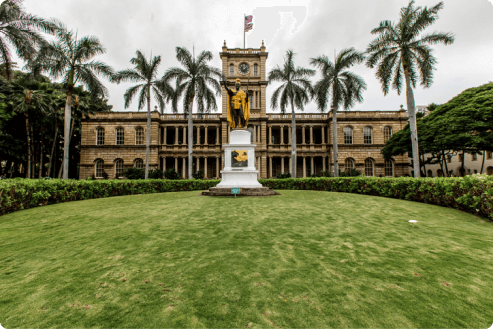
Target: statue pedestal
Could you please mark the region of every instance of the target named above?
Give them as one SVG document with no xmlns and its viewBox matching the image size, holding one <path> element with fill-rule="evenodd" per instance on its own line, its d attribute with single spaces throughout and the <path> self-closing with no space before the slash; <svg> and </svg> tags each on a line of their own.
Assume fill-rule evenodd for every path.
<svg viewBox="0 0 493 329">
<path fill-rule="evenodd" d="M 256 169 L 255 152 L 256 145 L 251 145 L 251 133 L 246 130 L 233 130 L 230 134 L 230 143 L 224 145 L 225 159 L 225 168 L 221 171 L 222 177 L 221 182 L 215 187 L 210 188 L 209 190 L 202 193 L 202 195 L 209 196 L 232 196 L 232 188 L 239 188 L 238 196 L 267 196 L 278 195 L 280 194 L 272 190 L 267 187 L 263 187 L 257 180 L 258 170 Z"/>
<path fill-rule="evenodd" d="M 222 177 L 222 181 L 215 187 L 220 188 L 230 188 L 234 187 L 247 188 L 261 188 L 262 186 L 257 179 L 258 171 L 255 166 L 255 151 L 256 145 L 251 145 L 251 133 L 246 130 L 234 130 L 230 132 L 230 143 L 224 145 L 225 159 L 225 163 L 224 170 L 221 171 Z"/>
</svg>

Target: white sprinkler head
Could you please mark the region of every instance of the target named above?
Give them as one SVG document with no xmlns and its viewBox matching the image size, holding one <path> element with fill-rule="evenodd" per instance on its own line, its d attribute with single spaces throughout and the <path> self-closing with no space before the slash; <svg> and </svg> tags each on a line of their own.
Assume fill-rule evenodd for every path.
<svg viewBox="0 0 493 329">
<path fill-rule="evenodd" d="M 413 228 L 414 226 L 414 224 L 417 223 L 417 220 L 409 220 L 409 222 L 413 224 Z"/>
</svg>

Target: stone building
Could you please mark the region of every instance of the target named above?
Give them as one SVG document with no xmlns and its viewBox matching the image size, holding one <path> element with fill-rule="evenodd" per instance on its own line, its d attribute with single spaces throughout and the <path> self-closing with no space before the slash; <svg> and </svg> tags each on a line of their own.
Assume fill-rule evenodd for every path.
<svg viewBox="0 0 493 329">
<path fill-rule="evenodd" d="M 260 178 L 269 178 L 291 171 L 291 114 L 280 114 L 266 113 L 266 95 L 267 83 L 265 65 L 268 55 L 263 44 L 259 49 L 231 49 L 224 46 L 220 55 L 223 73 L 227 76 L 228 86 L 232 89 L 237 78 L 241 80 L 243 89 L 247 87 L 254 94 L 250 97 L 251 111 L 248 129 L 252 134 L 252 142 L 257 145 L 255 156 Z M 105 171 L 111 179 L 129 167 L 145 168 L 146 112 L 109 112 L 95 114 L 82 122 L 80 174 L 78 178 L 83 179 L 93 175 L 99 179 Z M 409 174 L 408 156 L 400 156 L 385 161 L 380 152 L 388 138 L 406 125 L 408 119 L 404 110 L 396 111 L 340 111 L 337 116 L 338 128 L 339 164 L 341 171 L 351 166 L 369 176 L 401 176 Z M 332 153 L 332 114 L 296 113 L 297 154 L 297 177 L 307 177 L 333 168 Z M 183 114 L 161 114 L 154 110 L 151 115 L 151 139 L 149 167 L 165 170 L 173 168 L 185 178 L 188 171 L 187 134 L 187 120 Z M 206 178 L 220 178 L 220 170 L 225 166 L 222 145 L 227 143 L 230 129 L 227 121 L 226 92 L 223 87 L 222 113 L 199 115 L 193 114 L 193 171 L 203 170 Z"/>
</svg>

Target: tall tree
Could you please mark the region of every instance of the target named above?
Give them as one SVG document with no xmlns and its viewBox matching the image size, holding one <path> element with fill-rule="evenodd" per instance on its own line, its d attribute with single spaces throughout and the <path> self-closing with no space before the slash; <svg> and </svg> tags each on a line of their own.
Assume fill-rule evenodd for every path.
<svg viewBox="0 0 493 329">
<path fill-rule="evenodd" d="M 176 47 L 176 57 L 183 67 L 174 67 L 167 70 L 162 80 L 167 83 L 171 80 L 176 79 L 176 86 L 175 95 L 173 101 L 173 111 L 177 112 L 177 103 L 179 98 L 183 95 L 183 105 L 184 113 L 188 118 L 188 178 L 192 179 L 193 149 L 193 103 L 196 98 L 198 108 L 197 112 L 201 114 L 208 113 L 212 110 L 217 110 L 216 97 L 222 94 L 222 89 L 218 80 L 222 78 L 220 69 L 207 65 L 207 62 L 213 59 L 213 54 L 209 51 L 203 51 L 196 57 L 183 47 Z"/>
<path fill-rule="evenodd" d="M 64 132 L 63 178 L 68 180 L 69 158 L 69 142 L 71 118 L 72 96 L 75 85 L 78 84 L 85 86 L 94 97 L 104 97 L 108 95 L 108 90 L 102 83 L 97 76 L 103 76 L 109 78 L 113 77 L 113 71 L 111 67 L 102 62 L 94 60 L 93 58 L 106 52 L 98 38 L 94 36 L 85 36 L 81 38 L 77 38 L 77 33 L 67 30 L 65 26 L 59 23 L 56 34 L 56 40 L 45 45 L 40 49 L 37 57 L 27 65 L 35 72 L 40 71 L 48 72 L 51 77 L 55 79 L 61 79 L 66 86 L 66 100 L 65 109 Z"/>
<path fill-rule="evenodd" d="M 304 105 L 306 105 L 314 91 L 310 81 L 308 78 L 315 75 L 315 70 L 299 67 L 295 67 L 294 60 L 295 55 L 292 50 L 287 50 L 286 54 L 284 58 L 285 62 L 282 68 L 278 65 L 269 72 L 268 77 L 268 84 L 275 82 L 282 82 L 282 85 L 275 90 L 271 98 L 271 108 L 275 109 L 279 106 L 282 114 L 285 114 L 287 106 L 291 105 L 291 167 L 292 177 L 296 178 L 297 171 L 296 142 L 296 128 L 295 107 L 303 112 Z"/>
<path fill-rule="evenodd" d="M 366 84 L 361 77 L 349 71 L 350 68 L 356 64 L 364 61 L 364 55 L 353 48 L 341 50 L 335 59 L 335 63 L 331 62 L 327 56 L 320 56 L 311 60 L 311 64 L 320 69 L 322 77 L 314 86 L 314 97 L 318 107 L 323 113 L 327 108 L 330 96 L 332 97 L 330 106 L 332 115 L 333 150 L 334 172 L 334 177 L 338 177 L 339 172 L 338 159 L 337 128 L 337 111 L 341 106 L 348 110 L 355 105 L 355 102 L 363 102 L 362 92 L 366 89 Z"/>
<path fill-rule="evenodd" d="M 146 146 L 146 154 L 145 179 L 148 179 L 150 143 L 151 119 L 151 93 L 152 93 L 162 112 L 166 102 L 172 98 L 173 90 L 169 85 L 157 77 L 158 73 L 158 68 L 161 62 L 161 56 L 155 56 L 148 61 L 140 50 L 136 50 L 136 56 L 129 61 L 136 66 L 132 69 L 128 69 L 119 71 L 113 76 L 113 81 L 117 83 L 123 82 L 139 82 L 141 83 L 127 89 L 124 95 L 125 104 L 125 108 L 129 107 L 135 95 L 139 92 L 139 98 L 138 109 L 141 110 L 147 103 L 147 123 Z"/>
<path fill-rule="evenodd" d="M 12 79 L 13 66 L 12 59 L 12 45 L 17 55 L 24 59 L 30 59 L 36 52 L 38 47 L 46 42 L 43 37 L 39 32 L 43 32 L 53 34 L 57 29 L 57 25 L 53 22 L 47 21 L 34 15 L 29 14 L 24 12 L 22 6 L 23 0 L 4 0 L 0 6 L 0 62 L 4 69 L 2 71 L 8 81 Z"/>
<path fill-rule="evenodd" d="M 433 81 L 433 71 L 437 62 L 429 45 L 440 43 L 448 45 L 453 43 L 454 39 L 452 33 L 435 32 L 424 35 L 419 35 L 423 30 L 435 22 L 438 17 L 437 12 L 444 7 L 442 1 L 430 8 L 414 7 L 414 0 L 401 9 L 399 22 L 382 21 L 379 26 L 371 31 L 371 33 L 380 35 L 366 47 L 369 54 L 366 65 L 371 68 L 377 67 L 376 77 L 380 80 L 384 96 L 388 93 L 390 85 L 400 94 L 403 82 L 405 79 L 408 114 L 410 122 L 414 171 L 414 177 L 419 177 L 419 154 L 415 104 L 413 90 L 416 86 L 417 80 L 419 75 L 421 85 L 426 88 L 430 87 Z"/>
</svg>

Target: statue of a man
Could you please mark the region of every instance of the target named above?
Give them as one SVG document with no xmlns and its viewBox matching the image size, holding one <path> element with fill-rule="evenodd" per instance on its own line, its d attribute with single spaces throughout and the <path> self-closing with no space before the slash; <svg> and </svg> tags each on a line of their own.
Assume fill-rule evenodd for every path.
<svg viewBox="0 0 493 329">
<path fill-rule="evenodd" d="M 226 84 L 226 81 L 222 81 L 225 88 L 228 94 L 227 99 L 227 119 L 230 124 L 231 128 L 241 128 L 246 127 L 250 116 L 250 107 L 249 98 L 250 94 L 248 90 L 245 92 L 240 89 L 241 84 L 240 79 L 237 78 L 234 91 L 228 88 Z"/>
</svg>

